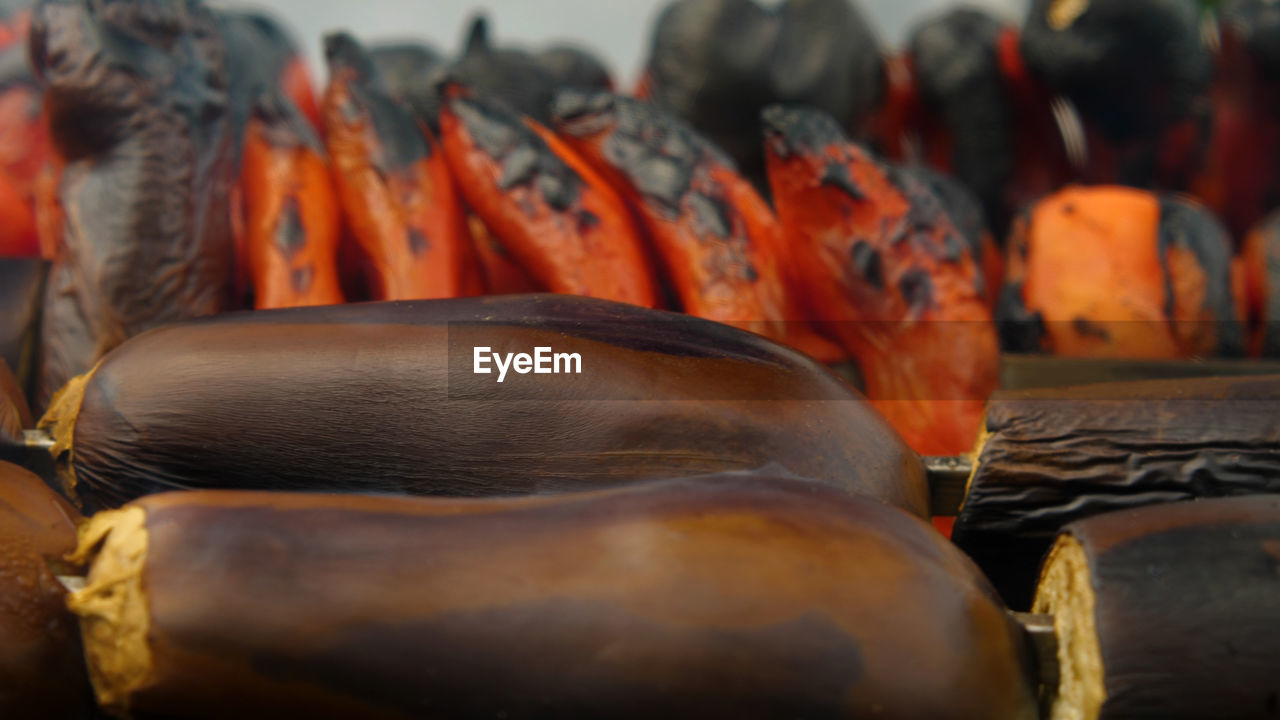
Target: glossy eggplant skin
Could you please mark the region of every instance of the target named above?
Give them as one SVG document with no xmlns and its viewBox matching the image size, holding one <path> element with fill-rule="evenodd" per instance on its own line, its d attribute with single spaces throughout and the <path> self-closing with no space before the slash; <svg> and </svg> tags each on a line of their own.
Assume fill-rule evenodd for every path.
<svg viewBox="0 0 1280 720">
<path fill-rule="evenodd" d="M 1014 610 L 1028 606 L 1040 561 L 1059 530 L 1069 522 L 1092 515 L 1146 505 L 1207 497 L 1280 492 L 1280 429 L 1274 421 L 1280 411 L 1280 376 L 1148 381 L 997 393 L 988 405 L 984 436 L 976 453 L 976 467 L 951 538 L 982 567 Z"/>
<path fill-rule="evenodd" d="M 35 258 L 0 258 L 0 355 L 14 373 L 29 399 L 33 390 L 39 338 L 39 324 L 46 280 L 48 272 L 48 262 Z"/>
<path fill-rule="evenodd" d="M 197 0 L 161 3 L 138 0 L 49 0 L 34 10 L 29 51 L 43 86 L 54 142 L 63 165 L 56 197 L 64 218 L 46 294 L 42 335 L 42 372 L 37 405 L 71 377 L 88 369 L 106 352 L 129 337 L 156 326 L 222 311 L 231 307 L 234 262 L 228 198 L 234 175 L 227 89 L 227 65 L 220 28 L 212 13 Z"/>
<path fill-rule="evenodd" d="M 38 477 L 17 466 L 0 461 L 0 635 L 4 640 L 0 645 L 0 716 L 14 720 L 88 717 L 93 703 L 75 619 L 65 608 L 65 592 L 46 563 L 47 558 L 57 559 L 75 548 L 77 512 Z"/>
<path fill-rule="evenodd" d="M 99 698 L 127 705 L 135 714 L 174 717 L 548 718 L 863 717 L 873 706 L 881 717 L 1022 720 L 1036 717 L 1024 638 L 980 573 L 926 523 L 869 498 L 855 498 L 809 481 L 732 473 L 542 498 L 438 499 L 217 491 L 166 493 L 131 502 L 123 513 L 143 512 L 147 672 L 131 689 L 97 673 Z M 119 650 L 90 642 L 89 657 L 108 659 Z M 109 629 L 90 619 L 85 637 L 111 636 Z M 84 598 L 94 596 L 95 560 Z M 107 530 L 108 549 L 121 523 Z"/>
<path fill-rule="evenodd" d="M 87 376 L 78 412 L 68 411 L 74 443 L 64 458 L 84 507 L 107 508 L 141 495 L 174 488 L 224 488 L 385 492 L 467 496 L 562 491 L 640 480 L 763 467 L 768 464 L 927 516 L 927 494 L 920 462 L 861 396 L 816 362 L 758 336 L 700 319 L 582 297 L 547 295 L 493 297 L 290 309 L 231 315 L 158 330 L 124 345 Z M 580 374 L 496 374 L 473 373 L 475 346 L 497 353 L 533 353 L 537 346 L 580 355 Z"/>
<path fill-rule="evenodd" d="M 1182 502 L 1113 513 L 1073 523 L 1063 533 L 1083 547 L 1095 600 L 1094 616 L 1106 696 L 1098 715 L 1099 719 L 1139 718 L 1239 720 L 1276 717 L 1280 689 L 1280 625 L 1277 621 L 1280 591 L 1280 496 L 1272 495 Z"/>
</svg>

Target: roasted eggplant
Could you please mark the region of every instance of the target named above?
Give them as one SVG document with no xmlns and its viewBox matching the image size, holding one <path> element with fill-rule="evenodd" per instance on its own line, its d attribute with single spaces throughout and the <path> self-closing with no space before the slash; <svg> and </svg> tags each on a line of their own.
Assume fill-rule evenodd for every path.
<svg viewBox="0 0 1280 720">
<path fill-rule="evenodd" d="M 459 195 L 443 154 L 428 130 L 417 122 L 409 108 L 393 98 L 368 53 L 352 36 L 341 33 L 328 36 L 325 43 L 331 78 L 322 103 L 326 140 L 345 217 L 369 269 L 373 300 L 386 300 L 457 297 L 481 292 L 481 276 Z"/>
<path fill-rule="evenodd" d="M 43 310 L 41 378 L 36 405 L 74 375 L 86 371 L 116 344 L 151 327 L 226 310 L 231 305 L 234 257 L 228 198 L 234 173 L 227 98 L 227 67 L 222 35 L 214 15 L 198 0 L 183 0 L 161 4 L 140 0 L 50 0 L 34 9 L 30 41 L 31 59 L 44 87 L 44 99 L 57 152 L 63 163 L 57 190 L 61 235 L 52 241 L 55 256 Z"/>
<path fill-rule="evenodd" d="M 1280 430 L 1274 421 L 1280 412 L 1280 376 L 1145 381 L 999 393 L 991 399 L 968 489 L 951 538 L 977 561 L 1014 609 L 1025 609 L 1030 599 L 1037 566 L 1058 531 L 1069 522 L 1095 514 L 1145 505 L 1213 496 L 1280 492 Z"/>
<path fill-rule="evenodd" d="M 586 298 L 545 295 L 302 308 L 231 315 L 155 331 L 131 341 L 65 389 L 42 423 L 58 441 L 67 487 L 88 509 L 114 506 L 140 495 L 175 488 L 245 488 L 483 495 L 560 491 L 631 481 L 776 465 L 788 472 L 866 494 L 927 517 L 927 496 L 920 462 L 865 401 L 823 366 L 758 336 L 705 320 Z M 538 346 L 565 357 L 558 373 L 501 372 L 491 357 L 535 353 Z"/>
<path fill-rule="evenodd" d="M 445 154 L 469 207 L 535 281 L 553 292 L 603 298 L 651 308 L 661 304 L 656 277 L 639 230 L 622 198 L 577 154 L 531 118 L 522 118 L 497 99 L 475 94 L 457 84 L 448 85 L 440 120 Z"/>
<path fill-rule="evenodd" d="M 1233 275 L 1230 238 L 1219 222 L 1204 208 L 1184 198 L 1112 186 L 1086 187 L 1069 187 L 1037 203 L 1018 221 L 1008 246 L 1006 283 L 997 313 L 1005 350 L 1089 357 L 1136 358 L 1180 358 L 1211 354 L 1235 357 L 1245 350 L 1240 311 L 1244 290 L 1240 277 Z"/>
<path fill-rule="evenodd" d="M 88 681 L 76 619 L 65 607 L 66 593 L 54 575 L 48 561 L 58 561 L 76 546 L 76 522 L 80 519 L 78 512 L 34 475 L 14 465 L 0 461 L 0 638 L 0 715 L 14 720 L 73 719 L 92 717 L 93 697 Z"/>
<path fill-rule="evenodd" d="M 874 500 L 850 497 L 810 482 L 732 473 L 547 498 L 435 499 L 206 491 L 156 495 L 94 517 L 83 532 L 76 558 L 91 561 L 86 586 L 68 602 L 80 617 L 97 698 L 110 711 L 163 717 L 480 718 L 930 717 L 982 720 L 1031 720 L 1036 717 L 1030 662 L 1022 633 L 973 565 L 924 522 Z"/>
<path fill-rule="evenodd" d="M 1210 718 L 1229 720 L 1275 717 L 1280 710 L 1280 628 L 1280 495 L 1175 503 L 1103 515 L 1070 525 L 1058 538 L 1044 566 L 1036 595 L 1035 612 L 1053 614 L 1058 640 L 1059 681 L 1049 717 L 1053 720 L 1103 720 L 1144 717 L 1183 720 Z"/>
<path fill-rule="evenodd" d="M 768 170 L 785 237 L 805 282 L 808 304 L 829 333 L 838 338 L 857 363 L 867 394 L 915 450 L 932 455 L 955 454 L 971 447 L 981 421 L 983 404 L 998 381 L 998 347 L 996 330 L 982 295 L 981 271 L 970 252 L 970 246 L 928 187 L 910 174 L 882 164 L 865 149 L 849 141 L 832 118 L 814 110 L 776 106 L 765 112 Z"/>
</svg>

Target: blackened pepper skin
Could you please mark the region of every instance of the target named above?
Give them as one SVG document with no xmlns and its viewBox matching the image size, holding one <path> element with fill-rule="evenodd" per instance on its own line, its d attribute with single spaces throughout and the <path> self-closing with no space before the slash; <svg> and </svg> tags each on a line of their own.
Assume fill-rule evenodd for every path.
<svg viewBox="0 0 1280 720">
<path fill-rule="evenodd" d="M 982 293 L 981 271 L 942 202 L 917 175 L 881 163 L 862 147 L 851 142 L 832 117 L 808 108 L 773 106 L 764 113 L 768 170 L 785 237 L 806 282 L 807 303 L 857 361 L 869 397 L 918 452 L 942 455 L 964 452 L 971 447 L 981 423 L 983 403 L 998 381 L 998 347 L 996 330 Z"/>
<path fill-rule="evenodd" d="M 92 367 L 102 355 L 127 338 L 155 326 L 225 310 L 230 305 L 233 276 L 233 241 L 229 223 L 228 198 L 234 171 L 228 109 L 226 56 L 217 21 L 209 10 L 195 0 L 173 2 L 49 0 L 34 10 L 30 46 L 31 58 L 45 89 L 45 100 L 56 148 L 63 162 L 57 196 L 63 216 L 44 308 L 42 371 L 38 397 L 44 399 L 69 378 Z"/>
<path fill-rule="evenodd" d="M 881 53 L 871 28 L 855 4 L 844 0 L 790 0 L 766 9 L 753 0 L 678 0 L 667 5 L 657 21 L 646 67 L 646 93 L 649 100 L 687 121 L 732 156 L 743 174 L 762 187 L 766 187 L 760 137 L 759 113 L 773 102 L 811 105 L 832 114 L 846 128 L 859 128 L 881 99 L 883 75 Z"/>
<path fill-rule="evenodd" d="M 326 141 L 346 221 L 368 271 L 373 299 L 386 300 L 456 297 L 480 293 L 481 277 L 460 196 L 444 156 L 428 129 L 417 121 L 409 107 L 394 97 L 369 53 L 351 36 L 342 32 L 325 38 L 330 77 L 323 104 Z"/>
<path fill-rule="evenodd" d="M 590 296 L 655 308 L 660 302 L 656 276 L 641 233 L 622 197 L 574 150 L 537 122 L 514 113 L 503 101 L 450 83 L 445 89 L 445 105 L 440 119 L 445 154 L 469 207 L 495 235 L 497 240 L 539 284 L 554 292 Z"/>
<path fill-rule="evenodd" d="M 825 353 L 820 344 L 831 345 L 816 337 L 799 302 L 798 286 L 805 278 L 796 275 L 775 214 L 735 168 L 732 161 L 679 118 L 649 103 L 606 92 L 570 89 L 558 93 L 553 108 L 554 124 L 573 148 L 596 167 L 635 208 L 684 312 L 748 329 L 792 345 L 819 358 Z M 836 357 L 822 357 L 829 361 L 842 357 L 835 348 Z"/>
</svg>

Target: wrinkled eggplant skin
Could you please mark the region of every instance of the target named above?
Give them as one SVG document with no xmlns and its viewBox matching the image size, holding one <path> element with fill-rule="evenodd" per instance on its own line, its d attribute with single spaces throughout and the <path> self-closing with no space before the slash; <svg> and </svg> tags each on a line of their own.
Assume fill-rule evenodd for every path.
<svg viewBox="0 0 1280 720">
<path fill-rule="evenodd" d="M 30 398 L 33 390 L 39 337 L 39 324 L 48 268 L 48 262 L 33 258 L 0 258 L 0 356 L 14 373 L 26 396 Z"/>
<path fill-rule="evenodd" d="M 536 295 L 304 308 L 226 316 L 158 330 L 118 348 L 89 379 L 75 429 L 72 459 L 79 497 L 87 508 L 112 506 L 144 494 L 181 487 L 384 492 L 465 496 L 562 491 L 640 480 L 778 465 L 786 471 L 875 497 L 925 517 L 928 500 L 920 462 L 865 401 L 820 364 L 762 338 L 706 320 L 580 297 Z M 581 374 L 490 375 L 472 373 L 475 346 L 530 354 L 538 345 L 581 355 Z"/>
<path fill-rule="evenodd" d="M 65 592 L 45 560 L 57 558 L 75 548 L 77 512 L 38 477 L 17 466 L 0 461 L 0 635 L 4 640 L 0 645 L 0 715 L 9 720 L 75 719 L 91 717 L 93 702 L 74 617 L 65 609 Z"/>
<path fill-rule="evenodd" d="M 699 718 L 856 717 L 874 705 L 884 717 L 1028 720 L 1035 717 L 1029 660 L 1021 634 L 972 563 L 923 522 L 869 499 L 850 497 L 808 481 L 729 473 L 549 498 L 458 500 L 225 492 L 172 493 L 141 499 L 151 543 L 145 570 L 156 673 L 131 699 L 131 708 L 148 713 L 206 717 L 410 718 Z M 203 638 L 218 636 L 216 651 Z"/>
<path fill-rule="evenodd" d="M 1280 376 L 1115 383 L 995 394 L 989 404 L 986 422 L 987 437 L 977 455 L 977 467 L 951 538 L 981 566 L 1014 610 L 1029 606 L 1038 564 L 1058 531 L 1071 521 L 1101 513 L 1159 503 L 1209 497 L 1280 492 L 1280 429 L 1274 419 L 1280 415 Z"/>
<path fill-rule="evenodd" d="M 764 107 L 776 103 L 809 105 L 833 115 L 845 128 L 857 130 L 880 101 L 883 89 L 881 52 L 870 27 L 855 5 L 847 0 L 789 0 L 768 11 L 752 0 L 677 0 L 668 5 L 656 23 L 647 68 L 649 100 L 686 120 L 732 156 L 743 174 L 762 188 L 766 188 L 759 116 Z"/>
<path fill-rule="evenodd" d="M 66 218 L 46 293 L 43 322 L 42 365 L 38 405 L 73 375 L 86 371 L 106 352 L 129 337 L 155 326 L 225 310 L 231 305 L 234 261 L 227 200 L 234 173 L 228 113 L 227 61 L 216 18 L 197 0 L 163 3 L 123 0 L 91 4 L 82 0 L 48 0 L 34 10 L 30 40 L 31 58 L 42 80 L 55 146 L 65 162 L 57 196 Z"/>
<path fill-rule="evenodd" d="M 1170 504 L 1104 515 L 1071 525 L 1066 529 L 1085 549 L 1096 599 L 1096 617 L 1107 695 L 1099 716 L 1103 720 L 1143 717 L 1187 720 L 1211 717 L 1232 720 L 1275 717 L 1280 710 L 1280 627 L 1276 613 L 1280 605 L 1280 496 L 1259 496 Z"/>
</svg>

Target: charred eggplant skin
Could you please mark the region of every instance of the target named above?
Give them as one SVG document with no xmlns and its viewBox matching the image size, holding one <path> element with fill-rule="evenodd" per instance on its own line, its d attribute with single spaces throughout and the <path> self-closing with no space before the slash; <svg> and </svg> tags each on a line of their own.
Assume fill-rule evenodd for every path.
<svg viewBox="0 0 1280 720">
<path fill-rule="evenodd" d="M 705 320 L 582 297 L 531 295 L 303 308 L 230 315 L 157 330 L 122 346 L 86 377 L 68 461 L 77 494 L 87 508 L 113 506 L 141 495 L 174 488 L 245 488 L 483 495 L 560 491 L 631 481 L 756 468 L 773 463 L 788 472 L 870 495 L 923 516 L 928 512 L 921 462 L 858 394 L 818 363 L 758 336 Z M 498 353 L 532 353 L 538 346 L 581 356 L 581 374 L 508 374 L 500 384 L 496 373 L 476 374 L 473 365 L 476 346 Z"/>
<path fill-rule="evenodd" d="M 1095 597 L 1096 630 L 1101 652 L 1106 695 L 1099 720 L 1141 717 L 1186 720 L 1211 717 L 1226 720 L 1274 717 L 1280 710 L 1280 624 L 1275 620 L 1280 601 L 1280 495 L 1201 500 L 1134 509 L 1091 518 L 1070 525 L 1064 532 L 1076 540 L 1084 550 Z"/>
<path fill-rule="evenodd" d="M 1026 720 L 1036 717 L 1027 654 L 1021 634 L 974 566 L 926 524 L 896 509 L 807 481 L 736 473 L 541 498 L 439 499 L 210 491 L 156 494 L 125 507 L 145 512 L 145 582 L 151 673 L 125 700 L 136 714 L 265 717 L 298 714 L 314 717 L 704 718 L 855 717 L 873 705 L 886 716 Z"/>
<path fill-rule="evenodd" d="M 46 563 L 46 559 L 59 557 L 75 548 L 77 512 L 38 477 L 15 465 L 0 461 L 0 638 L 0 716 L 17 720 L 48 718 L 90 718 L 92 699 L 75 620 L 65 606 L 65 592 Z"/>
<path fill-rule="evenodd" d="M 232 303 L 234 252 L 228 200 L 234 176 L 225 49 L 217 19 L 199 0 L 158 3 L 139 0 L 45 0 L 33 12 L 29 52 L 45 90 L 45 102 L 55 146 L 64 164 L 56 194 L 64 216 L 44 305 L 41 384 L 37 404 L 74 375 L 86 371 L 105 353 L 128 337 L 159 325 L 228 310 Z"/>
<path fill-rule="evenodd" d="M 1274 422 L 1280 410 L 1280 376 L 1249 377 L 1119 383 L 995 394 L 987 410 L 985 439 L 977 452 L 976 466 L 952 539 L 976 560 L 1015 610 L 1028 607 L 1040 561 L 1059 530 L 1070 522 L 1092 515 L 1153 504 L 1217 496 L 1280 493 L 1280 430 Z"/>
</svg>

